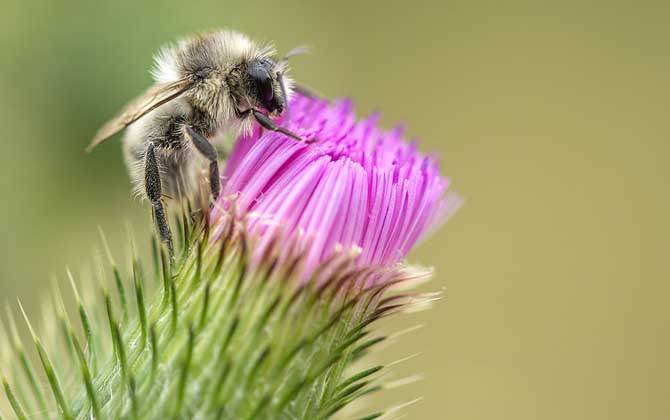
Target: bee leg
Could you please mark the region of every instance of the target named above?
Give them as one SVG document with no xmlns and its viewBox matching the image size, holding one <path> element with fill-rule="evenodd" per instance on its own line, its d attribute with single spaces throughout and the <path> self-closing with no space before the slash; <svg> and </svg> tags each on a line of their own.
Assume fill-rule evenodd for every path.
<svg viewBox="0 0 670 420">
<path fill-rule="evenodd" d="M 145 188 L 147 196 L 152 206 L 152 212 L 161 241 L 166 243 L 171 256 L 173 255 L 173 247 L 171 231 L 168 224 L 165 210 L 161 200 L 162 196 L 162 188 L 161 184 L 160 173 L 156 159 L 154 149 L 155 147 L 153 143 L 149 143 L 145 156 Z"/>
<path fill-rule="evenodd" d="M 298 141 L 302 141 L 302 138 L 293 133 L 285 128 L 276 125 L 270 118 L 270 117 L 259 111 L 253 109 L 252 114 L 258 123 L 264 128 L 275 132 L 279 132 Z"/>
<path fill-rule="evenodd" d="M 212 196 L 215 201 L 219 197 L 221 187 L 218 164 L 218 156 L 215 147 L 202 135 L 190 126 L 186 126 L 186 131 L 190 137 L 196 149 L 206 158 L 210 161 L 209 174 L 209 180 Z"/>
</svg>

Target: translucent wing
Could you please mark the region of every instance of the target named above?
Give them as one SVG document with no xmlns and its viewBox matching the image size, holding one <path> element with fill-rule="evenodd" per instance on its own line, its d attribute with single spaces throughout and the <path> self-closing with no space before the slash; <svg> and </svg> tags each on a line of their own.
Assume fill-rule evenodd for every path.
<svg viewBox="0 0 670 420">
<path fill-rule="evenodd" d="M 191 81 L 185 78 L 174 82 L 168 83 L 157 84 L 148 89 L 145 93 L 128 104 L 116 117 L 109 121 L 100 128 L 88 146 L 86 150 L 90 151 L 98 145 L 115 134 L 121 131 L 154 109 L 180 96 L 191 87 Z"/>
</svg>

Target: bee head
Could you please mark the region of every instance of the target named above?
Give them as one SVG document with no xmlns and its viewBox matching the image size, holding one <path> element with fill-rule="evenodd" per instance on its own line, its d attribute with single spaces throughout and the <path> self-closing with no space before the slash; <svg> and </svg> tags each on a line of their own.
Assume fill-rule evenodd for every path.
<svg viewBox="0 0 670 420">
<path fill-rule="evenodd" d="M 250 99 L 258 106 L 264 108 L 270 115 L 278 115 L 282 113 L 285 103 L 284 92 L 285 90 L 282 85 L 281 73 L 275 71 L 275 63 L 268 59 L 257 59 L 249 62 L 246 70 Z"/>
</svg>

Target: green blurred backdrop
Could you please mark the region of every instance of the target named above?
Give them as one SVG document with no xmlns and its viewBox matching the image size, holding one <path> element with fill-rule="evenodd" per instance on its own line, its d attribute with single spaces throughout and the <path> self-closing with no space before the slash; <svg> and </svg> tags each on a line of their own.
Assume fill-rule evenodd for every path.
<svg viewBox="0 0 670 420">
<path fill-rule="evenodd" d="M 167 1 L 163 2 L 62 0 L 2 1 L 0 19 L 0 117 L 2 125 L 0 159 L 0 295 L 12 303 L 19 296 L 37 317 L 40 295 L 46 293 L 50 276 L 63 277 L 66 263 L 76 269 L 90 267 L 99 224 L 108 232 L 117 255 L 123 255 L 126 222 L 145 233 L 150 211 L 131 197 L 118 140 L 87 156 L 82 150 L 99 124 L 150 83 L 151 56 L 161 44 L 183 35 L 214 27 L 234 27 L 262 40 L 274 40 L 282 52 L 301 44 L 313 45 L 313 54 L 293 60 L 294 75 L 330 96 L 354 96 L 362 114 L 381 108 L 387 126 L 403 120 L 426 151 L 437 151 L 456 189 L 468 199 L 465 207 L 445 228 L 418 247 L 411 259 L 437 267 L 437 277 L 427 289 L 445 289 L 445 297 L 433 310 L 396 320 L 391 330 L 422 323 L 426 326 L 385 349 L 386 361 L 421 351 L 419 356 L 399 366 L 396 375 L 425 374 L 423 381 L 384 393 L 385 401 L 405 401 L 421 395 L 424 399 L 406 409 L 409 419 L 666 419 L 670 414 L 668 314 L 668 265 L 662 254 L 668 251 L 668 183 L 670 80 L 670 3 L 666 1 L 436 1 L 430 2 L 348 1 Z"/>
</svg>

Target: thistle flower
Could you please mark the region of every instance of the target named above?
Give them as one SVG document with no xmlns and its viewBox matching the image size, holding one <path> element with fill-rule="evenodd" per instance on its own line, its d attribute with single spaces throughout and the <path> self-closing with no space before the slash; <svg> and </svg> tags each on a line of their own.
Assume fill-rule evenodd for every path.
<svg viewBox="0 0 670 420">
<path fill-rule="evenodd" d="M 229 209 L 227 201 L 234 195 L 238 211 L 246 215 L 249 231 L 263 237 L 256 250 L 260 253 L 277 234 L 286 242 L 299 241 L 299 249 L 307 253 L 307 274 L 340 248 L 359 248 L 361 252 L 357 262 L 361 265 L 388 265 L 400 261 L 424 233 L 446 219 L 461 203 L 457 196 L 444 197 L 449 182 L 440 175 L 436 159 L 419 154 L 416 142 L 408 143 L 402 137 L 403 130 L 399 127 L 389 132 L 383 132 L 377 127 L 378 114 L 357 122 L 351 101 L 345 99 L 331 106 L 327 101 L 305 97 L 296 97 L 291 104 L 291 119 L 286 126 L 307 140 L 302 143 L 293 141 L 282 134 L 257 131 L 240 139 L 233 150 L 224 175 L 224 194 L 218 208 Z"/>
<path fill-rule="evenodd" d="M 101 419 L 122 418 L 147 419 L 180 418 L 217 419 L 328 419 L 359 398 L 384 388 L 380 378 L 385 366 L 366 366 L 352 371 L 385 336 L 374 336 L 372 327 L 377 320 L 434 298 L 432 294 L 422 295 L 403 292 L 397 287 L 428 278 L 431 271 L 412 268 L 400 263 L 412 246 L 429 230 L 441 223 L 458 205 L 458 200 L 445 194 L 449 183 L 439 175 L 436 159 L 420 155 L 415 145 L 404 142 L 401 130 L 379 131 L 376 115 L 358 123 L 348 100 L 335 104 L 299 96 L 291 102 L 291 119 L 282 123 L 309 141 L 300 144 L 279 134 L 256 131 L 237 140 L 223 177 L 224 192 L 209 214 L 193 211 L 190 203 L 175 220 L 180 237 L 177 259 L 173 263 L 153 239 L 153 269 L 134 256 L 127 273 L 115 263 L 103 239 L 110 268 L 103 270 L 116 291 L 110 292 L 104 280 L 98 299 L 83 299 L 90 294 L 92 281 L 79 282 L 68 272 L 77 306 L 77 321 L 70 319 L 57 292 L 45 307 L 49 324 L 40 339 L 23 312 L 38 357 L 32 364 L 11 311 L 8 316 L 9 329 L 0 347 L 0 373 L 6 401 L 0 401 L 0 410 L 25 418 Z M 394 408 L 361 417 L 369 420 L 393 412 Z M 48 307 L 55 307 L 55 316 L 49 316 Z"/>
</svg>

